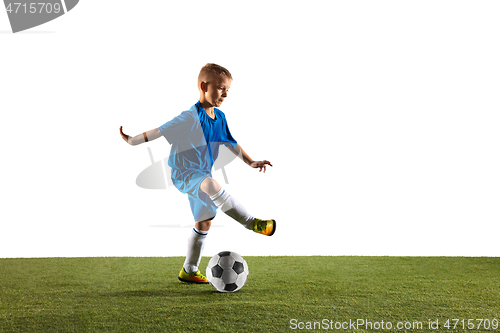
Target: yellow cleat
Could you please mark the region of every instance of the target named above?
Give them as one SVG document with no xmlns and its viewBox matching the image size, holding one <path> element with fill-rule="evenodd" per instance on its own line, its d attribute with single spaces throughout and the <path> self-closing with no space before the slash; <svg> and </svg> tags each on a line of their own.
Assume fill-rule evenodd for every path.
<svg viewBox="0 0 500 333">
<path fill-rule="evenodd" d="M 253 222 L 252 223 L 252 229 L 254 232 L 262 234 L 267 236 L 271 236 L 275 233 L 276 227 L 276 221 L 274 220 L 263 220 L 255 218 Z"/>
<path fill-rule="evenodd" d="M 190 283 L 201 284 L 205 284 L 209 283 L 206 277 L 198 270 L 197 272 L 189 274 L 187 273 L 186 272 L 184 268 L 182 268 L 179 274 L 178 279 L 183 282 Z"/>
</svg>

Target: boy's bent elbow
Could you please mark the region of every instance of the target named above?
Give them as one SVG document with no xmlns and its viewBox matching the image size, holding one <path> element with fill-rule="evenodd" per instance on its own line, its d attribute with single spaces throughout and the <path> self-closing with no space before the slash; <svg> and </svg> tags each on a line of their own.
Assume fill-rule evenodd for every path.
<svg viewBox="0 0 500 333">
<path fill-rule="evenodd" d="M 137 136 L 133 137 L 132 136 L 129 140 L 129 144 L 132 146 L 136 146 L 140 144 L 141 143 Z"/>
<path fill-rule="evenodd" d="M 140 145 L 140 144 L 154 140 L 162 136 L 162 135 L 158 128 L 151 130 L 138 135 L 134 137 L 130 138 L 129 143 L 133 146 Z"/>
</svg>

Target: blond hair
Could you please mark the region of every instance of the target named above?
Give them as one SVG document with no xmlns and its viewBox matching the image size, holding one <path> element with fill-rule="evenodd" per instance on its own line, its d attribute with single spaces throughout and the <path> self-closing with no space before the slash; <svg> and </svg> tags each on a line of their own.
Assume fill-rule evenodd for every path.
<svg viewBox="0 0 500 333">
<path fill-rule="evenodd" d="M 205 81 L 209 77 L 212 75 L 221 75 L 226 77 L 232 81 L 232 77 L 230 72 L 225 68 L 219 65 L 212 63 L 208 63 L 201 69 L 199 74 L 198 81 L 198 85 L 201 81 Z"/>
</svg>

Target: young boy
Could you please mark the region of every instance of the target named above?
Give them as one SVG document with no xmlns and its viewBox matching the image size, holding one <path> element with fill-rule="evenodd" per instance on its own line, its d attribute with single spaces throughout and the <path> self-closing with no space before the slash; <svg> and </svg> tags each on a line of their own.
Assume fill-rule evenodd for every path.
<svg viewBox="0 0 500 333">
<path fill-rule="evenodd" d="M 224 113 L 218 109 L 226 97 L 232 81 L 232 77 L 229 71 L 223 67 L 215 64 L 207 64 L 201 70 L 198 77 L 199 101 L 187 111 L 185 111 L 160 127 L 132 137 L 123 133 L 122 126 L 119 132 L 125 141 L 133 146 L 164 136 L 172 146 L 169 157 L 169 165 L 172 170 L 171 175 L 174 186 L 181 192 L 187 194 L 195 221 L 195 225 L 188 239 L 188 247 L 186 259 L 178 277 L 181 281 L 191 283 L 208 283 L 207 279 L 198 269 L 206 237 L 218 208 L 250 230 L 268 236 L 273 235 L 276 229 L 276 220 L 261 220 L 250 215 L 240 203 L 226 191 L 220 185 L 212 176 L 211 172 L 214 162 L 217 158 L 220 144 L 224 144 L 247 164 L 253 168 L 259 168 L 259 172 L 266 171 L 266 165 L 273 166 L 268 160 L 258 161 L 252 160 L 231 135 Z"/>
</svg>

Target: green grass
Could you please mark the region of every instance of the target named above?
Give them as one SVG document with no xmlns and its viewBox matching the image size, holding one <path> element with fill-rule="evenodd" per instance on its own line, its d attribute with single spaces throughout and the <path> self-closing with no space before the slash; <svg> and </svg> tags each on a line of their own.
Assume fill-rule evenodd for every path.
<svg viewBox="0 0 500 333">
<path fill-rule="evenodd" d="M 35 259 L 0 259 L 0 332 L 260 332 L 327 331 L 358 332 L 373 331 L 414 332 L 418 331 L 463 332 L 460 322 L 455 329 L 443 327 L 446 319 L 500 319 L 500 258 L 428 257 L 245 257 L 249 265 L 250 275 L 247 284 L 236 293 L 218 293 L 208 285 L 191 285 L 180 283 L 176 278 L 184 259 L 179 257 L 167 258 L 57 258 Z M 362 326 L 357 329 L 302 330 L 290 328 L 292 318 L 305 324 L 326 320 L 339 323 L 365 319 L 375 322 L 422 322 L 422 329 L 369 330 Z M 439 321 L 439 330 L 428 329 L 428 320 Z M 205 268 L 209 258 L 203 258 L 201 267 Z M 500 331 L 500 327 L 495 330 L 474 329 L 470 331 Z"/>
</svg>

